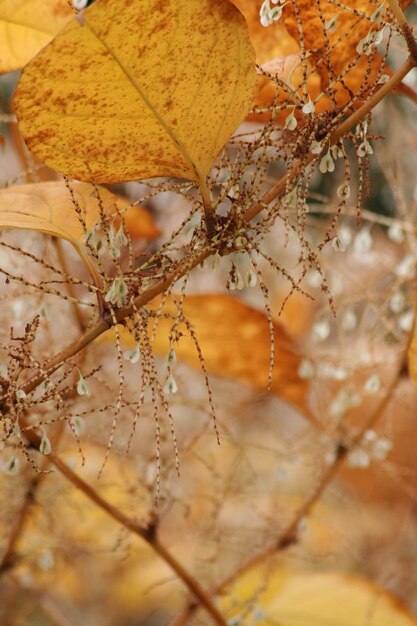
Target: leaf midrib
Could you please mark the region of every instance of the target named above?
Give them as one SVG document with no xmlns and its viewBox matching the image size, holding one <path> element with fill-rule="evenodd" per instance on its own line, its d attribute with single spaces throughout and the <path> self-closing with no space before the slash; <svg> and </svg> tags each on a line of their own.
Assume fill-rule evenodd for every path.
<svg viewBox="0 0 417 626">
<path fill-rule="evenodd" d="M 182 143 L 178 138 L 140 87 L 135 78 L 122 63 L 119 59 L 115 51 L 108 45 L 106 41 L 99 36 L 89 21 L 85 18 L 84 24 L 88 27 L 90 31 L 106 49 L 112 57 L 144 102 L 152 114 L 157 120 L 171 140 L 177 147 L 179 151 L 194 173 L 195 177 L 194 179 L 197 183 L 201 180 L 202 176 L 190 155 Z"/>
</svg>

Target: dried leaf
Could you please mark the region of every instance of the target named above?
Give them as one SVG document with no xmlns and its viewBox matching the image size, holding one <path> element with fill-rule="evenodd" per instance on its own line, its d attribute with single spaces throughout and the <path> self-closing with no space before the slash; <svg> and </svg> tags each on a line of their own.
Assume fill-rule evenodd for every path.
<svg viewBox="0 0 417 626">
<path fill-rule="evenodd" d="M 272 59 L 284 59 L 288 56 L 301 55 L 300 42 L 301 36 L 298 24 L 302 25 L 303 46 L 307 54 L 306 63 L 308 93 L 313 101 L 331 84 L 336 106 L 342 106 L 352 100 L 352 95 L 360 96 L 356 105 L 360 105 L 370 86 L 373 85 L 380 70 L 387 74 L 391 74 L 389 68 L 383 65 L 382 57 L 376 53 L 369 57 L 364 54 L 355 62 L 357 44 L 369 33 L 373 26 L 372 22 L 364 16 L 370 16 L 376 11 L 376 4 L 368 0 L 353 0 L 345 11 L 341 5 L 327 0 L 321 0 L 317 3 L 306 0 L 297 1 L 298 22 L 293 3 L 285 3 L 282 19 L 265 28 L 260 23 L 258 14 L 263 0 L 232 0 L 241 9 L 247 19 L 250 35 L 256 51 L 257 61 L 261 66 Z M 257 107 L 267 107 L 273 104 L 276 89 L 274 83 L 264 77 L 258 83 Z M 304 78 L 301 66 L 291 74 L 291 87 L 302 95 L 301 86 Z M 335 108 L 327 94 L 321 97 L 316 104 L 316 112 L 323 112 Z M 289 100 L 288 93 L 279 89 L 277 102 L 281 103 Z M 270 117 L 266 114 L 250 116 L 250 120 L 265 121 Z M 287 82 L 284 68 L 271 74 Z M 278 115 L 277 121 L 283 122 L 288 112 L 284 111 Z M 325 29 L 324 25 L 328 24 L 334 19 L 334 27 Z M 409 4 L 409 0 L 403 0 L 402 6 Z"/>
<path fill-rule="evenodd" d="M 271 344 L 268 323 L 265 314 L 250 307 L 229 295 L 218 294 L 189 296 L 185 298 L 183 309 L 184 315 L 191 325 L 199 343 L 207 371 L 215 375 L 233 378 L 263 391 L 267 389 Z M 300 380 L 297 373 L 300 360 L 295 343 L 276 321 L 274 323 L 275 355 L 271 391 L 300 407 L 305 407 L 307 388 L 306 383 Z M 198 369 L 201 368 L 197 350 L 185 324 L 181 323 L 178 330 L 184 334 L 175 348 L 177 358 Z M 166 356 L 169 349 L 169 338 L 173 320 L 160 318 L 153 347 L 156 354 Z M 163 313 L 175 317 L 178 311 L 173 299 L 169 299 L 162 310 Z M 129 333 L 122 330 L 123 339 L 130 347 L 137 345 Z M 106 340 L 114 340 L 114 335 L 109 331 Z M 153 301 L 153 306 L 157 307 L 158 301 Z"/>
<path fill-rule="evenodd" d="M 168 0 L 160 4 L 147 0 L 103 0 L 92 5 L 83 12 L 83 26 L 74 19 L 25 69 L 17 89 L 15 105 L 23 135 L 30 149 L 51 167 L 80 179 L 98 182 L 114 182 L 161 176 L 184 177 L 203 184 L 217 154 L 247 113 L 254 100 L 256 77 L 253 51 L 243 17 L 228 0 Z"/>
<path fill-rule="evenodd" d="M 352 98 L 352 94 L 357 95 L 363 90 L 365 95 L 375 80 L 383 61 L 379 54 L 363 55 L 356 62 L 358 44 L 362 39 L 366 38 L 369 32 L 375 29 L 376 24 L 369 19 L 375 12 L 376 8 L 375 4 L 369 0 L 352 0 L 345 10 L 329 0 L 319 0 L 316 4 L 309 0 L 300 0 L 297 4 L 298 18 L 292 5 L 286 4 L 283 13 L 283 21 L 288 32 L 299 43 L 302 37 L 305 50 L 310 54 L 316 70 L 320 76 L 322 89 L 326 89 L 330 83 L 334 83 L 333 91 L 337 103 L 340 107 Z M 299 23 L 302 23 L 302 36 L 300 32 Z M 325 28 L 325 24 L 334 24 L 329 28 Z"/>
<path fill-rule="evenodd" d="M 56 181 L 23 185 L 0 190 L 0 228 L 32 230 L 41 232 L 67 240 L 74 246 L 89 267 L 91 262 L 83 245 L 85 231 L 76 211 L 69 191 L 64 182 Z M 85 220 L 87 229 L 91 228 L 99 219 L 99 206 L 94 187 L 87 183 L 73 182 L 71 186 L 76 201 Z M 138 232 L 140 223 L 143 227 L 143 238 L 152 239 L 160 233 L 154 225 L 151 217 L 142 207 L 133 207 L 136 213 L 134 231 Z M 117 197 L 106 189 L 100 189 L 100 196 L 105 212 L 110 215 L 128 208 L 129 204 L 127 200 Z M 127 226 L 132 218 L 128 217 Z"/>
<path fill-rule="evenodd" d="M 365 624 L 376 626 L 417 626 L 417 621 L 399 599 L 383 588 L 363 578 L 333 572 L 319 573 L 308 571 L 296 571 L 283 567 L 267 572 L 262 568 L 244 575 L 234 586 L 232 599 L 224 601 L 224 606 L 230 606 L 229 618 L 238 617 L 236 609 L 231 608 L 239 604 L 247 609 L 247 602 L 253 602 L 254 592 L 257 591 L 255 610 L 257 614 L 256 624 L 263 626 L 278 622 L 284 626 L 299 626 L 303 624 L 310 626 L 319 626 L 330 623 L 334 626 L 341 626 Z M 238 597 L 240 602 L 235 602 Z"/>
<path fill-rule="evenodd" d="M 6 73 L 20 68 L 27 64 L 37 53 L 53 39 L 74 14 L 67 0 L 13 0 L 0 0 L 0 73 Z"/>
</svg>

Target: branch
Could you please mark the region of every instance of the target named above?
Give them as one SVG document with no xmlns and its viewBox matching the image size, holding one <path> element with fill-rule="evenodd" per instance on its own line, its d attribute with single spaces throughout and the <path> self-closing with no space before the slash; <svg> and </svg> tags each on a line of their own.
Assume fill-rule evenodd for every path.
<svg viewBox="0 0 417 626">
<path fill-rule="evenodd" d="M 330 140 L 333 145 L 359 122 L 389 93 L 400 84 L 403 79 L 417 64 L 414 60 L 410 57 L 395 73 L 388 82 L 383 85 L 370 99 L 344 121 L 339 126 L 332 134 Z M 195 257 L 193 261 L 180 271 L 176 270 L 167 275 L 165 279 L 161 280 L 144 292 L 135 298 L 133 305 L 119 309 L 116 313 L 117 322 L 121 322 L 134 313 L 134 311 L 148 303 L 167 289 L 175 282 L 201 263 L 213 253 L 215 249 L 208 249 Z M 76 341 L 71 344 L 61 352 L 44 364 L 44 371 L 50 375 L 64 363 L 83 349 L 112 326 L 112 321 L 109 316 L 97 322 Z M 305 161 L 299 161 L 289 173 L 284 176 L 267 192 L 244 213 L 245 222 L 249 222 L 253 219 L 268 205 L 284 192 L 289 182 L 297 178 L 302 170 L 306 165 Z M 45 380 L 45 375 L 36 374 L 26 382 L 22 389 L 28 394 Z M 314 155 L 310 155 L 307 165 L 315 159 Z"/>
<path fill-rule="evenodd" d="M 406 18 L 404 14 L 398 1 L 399 0 L 386 0 L 386 2 L 389 6 L 399 26 L 402 28 L 407 22 Z"/>
<path fill-rule="evenodd" d="M 124 514 L 100 496 L 97 492 L 70 469 L 58 456 L 51 454 L 48 459 L 67 479 L 114 519 L 147 542 L 175 572 L 198 601 L 220 626 L 227 626 L 225 621 L 206 592 L 201 588 L 199 584 L 166 549 L 158 540 L 152 526 L 145 528 Z M 26 382 L 22 389 L 28 394 L 32 391 L 65 362 L 78 353 L 113 324 L 109 317 L 99 321 L 76 341 L 44 364 L 42 374 L 36 374 Z M 359 122 L 389 93 L 394 89 L 417 63 L 411 56 L 396 73 L 364 104 L 343 122 L 339 126 L 331 135 L 330 142 L 334 144 Z M 213 253 L 214 249 L 209 248 L 196 256 L 191 263 L 181 270 L 173 271 L 142 294 L 136 297 L 132 305 L 118 310 L 116 314 L 117 322 L 121 322 L 139 308 L 145 305 L 198 265 Z M 272 552 L 291 544 L 294 540 L 298 520 L 309 512 L 338 469 L 346 454 L 346 449 L 341 446 L 335 463 L 323 477 L 313 494 L 308 498 L 297 516 L 275 543 L 267 549 Z M 284 192 L 290 182 L 297 178 L 306 165 L 305 161 L 299 161 L 294 168 L 247 210 L 244 217 L 247 222 L 251 221 L 267 206 Z M 40 442 L 39 436 L 34 430 L 27 433 L 32 445 L 38 449 Z M 259 555 L 252 558 L 244 568 L 252 567 L 259 559 L 265 558 L 265 551 L 263 556 Z M 311 162 L 316 158 L 312 154 L 307 163 Z"/>
<path fill-rule="evenodd" d="M 160 542 L 157 536 L 157 529 L 155 520 L 153 520 L 145 527 L 119 510 L 106 500 L 90 485 L 79 476 L 54 453 L 50 453 L 47 458 L 49 463 L 55 466 L 64 477 L 100 508 L 121 525 L 144 540 L 164 561 L 182 581 L 201 606 L 205 608 L 218 626 L 227 626 L 226 622 L 212 601 L 209 594 L 200 586 L 198 582 L 168 550 Z M 21 426 L 33 448 L 39 449 L 41 438 L 35 429 L 26 430 L 30 426 L 22 421 Z"/>
<path fill-rule="evenodd" d="M 392 398 L 401 376 L 402 368 L 400 367 L 389 386 L 386 394 L 381 402 L 371 414 L 359 432 L 348 445 L 342 442 L 338 445 L 335 458 L 333 462 L 322 475 L 318 483 L 312 492 L 306 499 L 289 524 L 271 544 L 250 558 L 241 566 L 211 591 L 212 596 L 217 595 L 223 591 L 240 576 L 262 563 L 276 553 L 289 547 L 297 541 L 298 528 L 301 521 L 309 515 L 327 487 L 332 481 L 340 469 L 350 449 L 360 444 L 365 432 L 374 426 Z M 189 603 L 188 607 L 171 622 L 168 626 L 185 626 L 199 608 L 195 603 Z M 412 329 L 409 334 L 407 343 L 404 350 L 406 355 L 413 337 L 416 320 L 417 310 L 416 310 Z"/>
</svg>

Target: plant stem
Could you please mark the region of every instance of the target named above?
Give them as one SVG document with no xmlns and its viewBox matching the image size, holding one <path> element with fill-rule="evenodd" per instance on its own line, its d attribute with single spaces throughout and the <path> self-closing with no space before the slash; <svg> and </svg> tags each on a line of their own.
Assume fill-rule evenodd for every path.
<svg viewBox="0 0 417 626">
<path fill-rule="evenodd" d="M 407 22 L 406 18 L 402 10 L 398 1 L 399 0 L 386 0 L 386 2 L 389 6 L 399 26 L 402 28 Z"/>
<path fill-rule="evenodd" d="M 262 549 L 258 553 L 251 557 L 240 567 L 211 591 L 211 595 L 218 595 L 240 576 L 259 565 L 279 551 L 286 549 L 295 543 L 297 539 L 298 527 L 301 521 L 309 515 L 325 490 L 341 468 L 349 450 L 359 445 L 366 431 L 373 428 L 392 398 L 401 376 L 401 366 L 389 386 L 386 394 L 381 402 L 367 419 L 357 435 L 353 437 L 348 447 L 343 443 L 337 447 L 335 458 L 333 462 L 322 475 L 316 486 L 304 502 L 293 518 L 272 544 Z M 191 602 L 188 607 L 171 622 L 168 626 L 184 626 L 200 607 Z M 417 312 L 416 310 L 412 329 L 409 334 L 407 343 L 404 349 L 406 355 L 413 338 Z"/>
<path fill-rule="evenodd" d="M 101 496 L 96 490 L 79 476 L 54 453 L 50 453 L 47 458 L 48 462 L 56 467 L 63 476 L 101 509 L 127 529 L 148 543 L 151 547 L 177 575 L 183 582 L 201 606 L 205 608 L 218 626 L 227 626 L 226 622 L 214 604 L 209 594 L 202 588 L 198 582 L 168 550 L 160 542 L 157 536 L 155 524 L 151 522 L 146 528 L 139 523 L 126 515 Z M 33 448 L 39 449 L 41 438 L 35 429 L 30 429 L 25 421 L 21 419 L 21 428 L 25 430 L 25 434 Z"/>
<path fill-rule="evenodd" d="M 333 132 L 330 138 L 330 144 L 335 144 L 370 112 L 385 96 L 391 92 L 416 65 L 413 59 L 410 56 L 405 63 L 401 66 L 388 82 L 381 86 L 381 88 L 358 109 L 339 125 L 337 129 Z M 263 196 L 259 202 L 255 203 L 248 209 L 244 215 L 244 219 L 248 222 L 258 215 L 263 208 L 268 205 L 284 192 L 289 182 L 297 178 L 301 170 L 314 160 L 315 155 L 311 154 L 307 160 L 303 162 L 298 162 L 290 172 L 283 177 Z"/>
<path fill-rule="evenodd" d="M 212 239 L 216 233 L 215 226 L 215 217 L 213 212 L 212 201 L 210 191 L 207 185 L 206 181 L 200 178 L 199 181 L 199 187 L 202 199 L 203 206 L 208 240 Z"/>
<path fill-rule="evenodd" d="M 360 121 L 389 93 L 396 87 L 417 63 L 410 57 L 395 73 L 388 82 L 383 85 L 372 97 L 340 124 L 331 136 L 330 142 L 335 143 L 348 132 Z M 133 306 L 122 308 L 116 312 L 117 321 L 121 322 L 139 308 L 145 305 L 168 288 L 177 280 L 196 267 L 214 252 L 210 248 L 196 256 L 194 260 L 181 271 L 176 270 L 168 274 L 166 278 L 158 282 L 143 293 L 136 297 Z M 95 339 L 111 327 L 112 323 L 111 318 L 106 318 L 99 321 L 74 342 L 47 362 L 43 368 L 49 374 L 53 372 L 69 359 L 79 352 Z M 284 176 L 258 201 L 253 204 L 244 214 L 245 221 L 249 222 L 254 218 L 268 205 L 283 193 L 287 187 L 288 182 L 297 178 L 302 168 L 306 166 L 305 162 L 299 162 L 289 173 Z M 36 374 L 25 383 L 22 387 L 25 393 L 29 393 L 42 383 L 45 377 L 41 374 Z M 308 164 L 315 158 L 312 154 L 307 162 Z"/>
<path fill-rule="evenodd" d="M 155 533 L 143 527 L 136 521 L 128 517 L 99 495 L 97 491 L 76 474 L 55 454 L 51 454 L 48 459 L 68 480 L 98 506 L 126 528 L 146 541 L 174 571 L 201 605 L 205 607 L 218 626 L 226 626 L 226 621 L 219 612 L 210 597 L 193 577 L 158 540 Z M 291 544 L 294 540 L 299 520 L 309 512 L 337 471 L 346 455 L 347 449 L 342 446 L 334 463 L 323 476 L 313 493 L 308 497 L 295 518 L 274 544 L 259 554 L 254 556 L 239 572 L 254 566 L 268 555 Z M 384 85 L 365 103 L 339 126 L 331 136 L 330 142 L 335 143 L 355 126 L 390 92 L 394 89 L 417 63 L 416 59 L 410 57 L 388 82 Z M 182 271 L 175 270 L 136 298 L 133 306 L 117 310 L 116 317 L 119 323 L 135 311 L 146 304 L 169 287 L 176 281 L 212 254 L 213 250 L 208 248 L 195 257 L 193 261 Z M 112 320 L 107 318 L 99 321 L 79 338 L 45 364 L 42 369 L 49 375 L 69 359 L 74 356 L 112 325 Z M 288 183 L 299 176 L 302 168 L 307 164 L 303 161 L 298 163 L 295 167 L 246 211 L 245 220 L 249 222 L 258 215 L 261 211 L 284 192 Z M 207 186 L 201 188 L 206 217 L 208 235 L 211 228 L 210 221 L 214 222 L 211 204 Z M 23 387 L 24 391 L 29 394 L 45 379 L 45 375 L 36 374 Z M 33 446 L 39 448 L 40 438 L 35 430 L 29 430 L 27 435 Z M 217 589 L 221 589 L 231 581 L 225 580 Z M 312 154 L 308 162 L 315 158 Z"/>
</svg>

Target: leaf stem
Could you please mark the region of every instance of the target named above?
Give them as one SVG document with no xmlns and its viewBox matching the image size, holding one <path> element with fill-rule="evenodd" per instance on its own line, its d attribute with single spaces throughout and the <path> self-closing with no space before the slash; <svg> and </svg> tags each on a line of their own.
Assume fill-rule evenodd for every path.
<svg viewBox="0 0 417 626">
<path fill-rule="evenodd" d="M 146 541 L 175 572 L 198 601 L 208 612 L 219 626 L 226 626 L 226 622 L 215 606 L 210 597 L 193 577 L 158 540 L 155 533 L 143 527 L 136 521 L 128 517 L 99 495 L 95 490 L 76 474 L 55 454 L 51 454 L 48 459 L 68 480 L 114 519 Z M 26 393 L 33 391 L 46 377 L 79 352 L 96 338 L 107 330 L 112 323 L 111 319 L 103 319 L 98 322 L 78 339 L 43 365 L 43 374 L 37 374 L 27 381 L 23 388 Z M 384 85 L 365 103 L 339 126 L 330 137 L 331 143 L 335 143 L 348 132 L 374 108 L 388 93 L 394 89 L 417 63 L 416 57 L 410 57 L 388 82 Z M 185 269 L 175 270 L 136 298 L 133 305 L 118 310 L 116 316 L 118 323 L 132 314 L 134 310 L 145 305 L 213 253 L 210 248 L 197 255 Z M 244 217 L 247 222 L 253 219 L 268 205 L 286 190 L 287 184 L 298 176 L 305 162 L 299 162 L 294 168 L 247 210 Z M 335 463 L 322 478 L 313 494 L 308 498 L 295 519 L 300 520 L 300 514 L 307 514 L 331 479 L 346 455 L 346 448 L 340 447 Z M 269 550 L 276 551 L 277 547 L 283 548 L 293 542 L 296 523 L 294 519 L 284 532 Z M 211 228 L 210 223 L 215 224 L 208 187 L 204 184 L 200 186 L 206 217 L 207 231 Z M 26 432 L 32 444 L 38 448 L 40 443 L 40 436 L 33 430 Z M 261 555 L 255 555 L 245 567 L 249 568 L 260 559 Z M 315 156 L 311 155 L 309 163 Z M 219 588 L 228 582 L 227 580 Z"/>
<path fill-rule="evenodd" d="M 202 199 L 208 241 L 214 237 L 216 233 L 215 225 L 215 218 L 212 205 L 212 200 L 211 196 L 210 191 L 205 180 L 200 177 L 199 180 L 199 188 Z"/>
<path fill-rule="evenodd" d="M 340 124 L 331 137 L 330 142 L 335 143 L 348 132 L 372 110 L 386 95 L 392 91 L 417 64 L 410 56 L 405 63 L 398 69 L 388 82 L 383 85 L 372 97 Z M 117 322 L 121 322 L 139 308 L 145 305 L 168 288 L 177 280 L 196 267 L 214 252 L 210 248 L 198 254 L 182 271 L 174 270 L 164 278 L 135 298 L 133 305 L 119 309 L 116 313 Z M 70 358 L 74 356 L 95 339 L 106 331 L 112 324 L 111 318 L 105 318 L 100 320 L 83 334 L 80 338 L 45 363 L 43 368 L 46 373 L 51 374 Z M 267 192 L 244 213 L 245 222 L 249 222 L 254 218 L 267 206 L 284 192 L 287 187 L 289 181 L 295 180 L 306 163 L 300 161 Z M 45 380 L 45 374 L 36 374 L 27 381 L 23 387 L 24 393 L 29 393 Z M 315 157 L 311 155 L 307 163 L 310 163 Z"/>
</svg>

